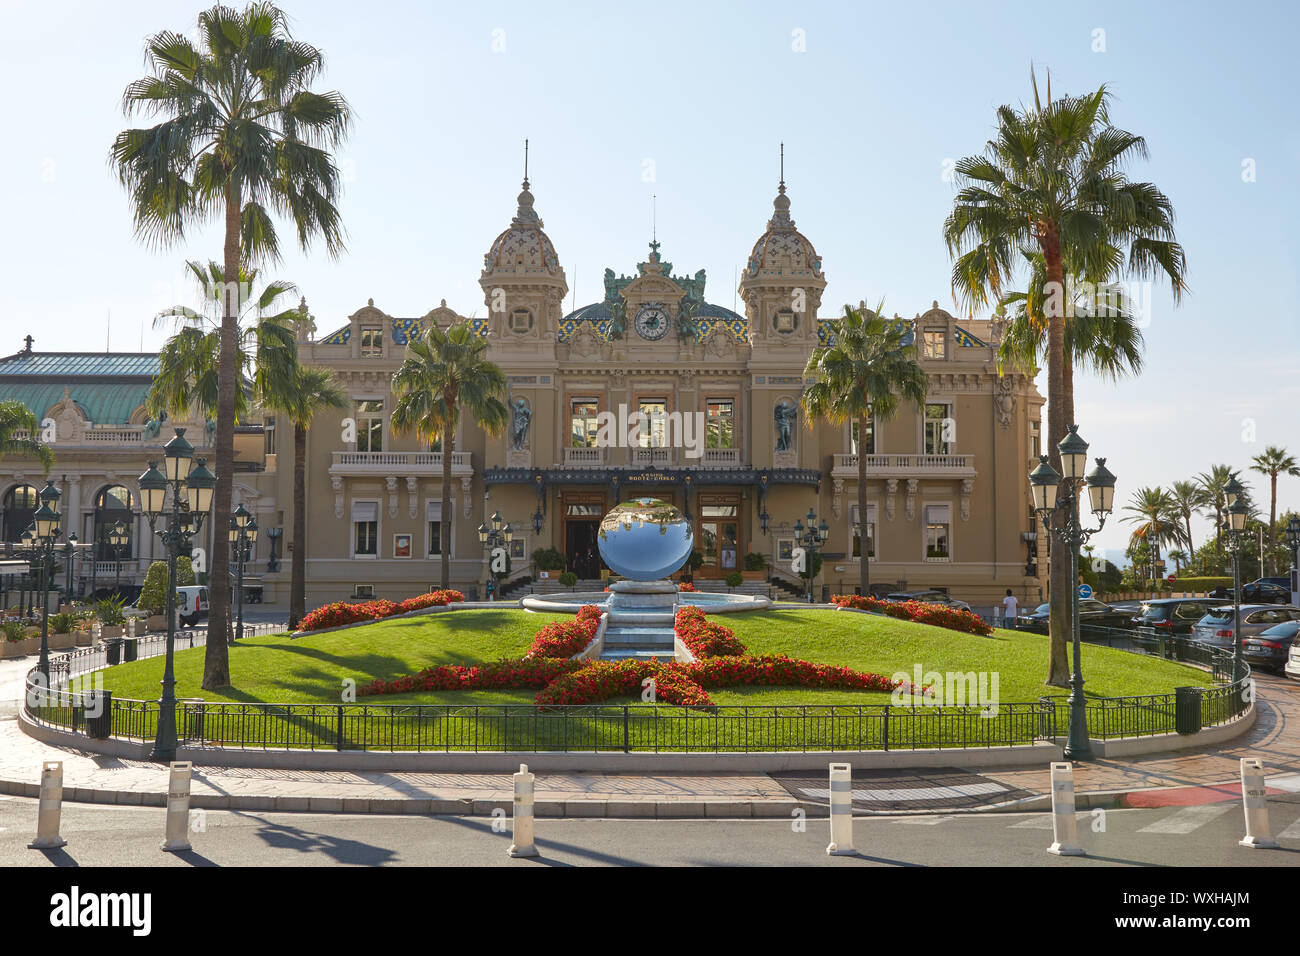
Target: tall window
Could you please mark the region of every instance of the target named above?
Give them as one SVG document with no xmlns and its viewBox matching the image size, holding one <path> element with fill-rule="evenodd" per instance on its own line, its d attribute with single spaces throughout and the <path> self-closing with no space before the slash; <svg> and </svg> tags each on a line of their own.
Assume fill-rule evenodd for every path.
<svg viewBox="0 0 1300 956">
<path fill-rule="evenodd" d="M 874 427 L 874 419 L 868 418 L 866 426 L 866 434 L 862 453 L 868 455 L 875 454 Z M 851 454 L 859 454 L 859 422 L 855 419 L 851 424 Z"/>
<path fill-rule="evenodd" d="M 942 359 L 946 357 L 947 335 L 946 329 L 927 329 L 923 331 L 921 344 L 923 357 L 934 359 Z"/>
<path fill-rule="evenodd" d="M 426 517 L 428 532 L 428 557 L 439 557 L 443 552 L 443 548 L 450 548 L 450 539 L 451 523 L 449 519 L 445 524 L 442 518 L 442 501 L 426 501 Z"/>
<path fill-rule="evenodd" d="M 571 401 L 571 447 L 580 448 L 591 448 L 596 447 L 599 407 L 597 401 L 588 399 L 576 399 Z"/>
<path fill-rule="evenodd" d="M 383 450 L 383 437 L 384 427 L 383 414 L 384 404 L 382 400 L 360 400 L 355 403 L 355 417 L 357 430 L 356 450 L 366 452 L 378 452 Z"/>
<path fill-rule="evenodd" d="M 353 557 L 378 557 L 378 533 L 379 503 L 375 501 L 356 501 L 352 503 Z"/>
<path fill-rule="evenodd" d="M 360 342 L 360 354 L 364 357 L 377 357 L 383 355 L 383 336 L 382 327 L 362 327 L 360 331 L 361 335 Z"/>
<path fill-rule="evenodd" d="M 1031 421 L 1030 426 L 1030 447 L 1031 459 L 1037 459 L 1041 454 L 1041 422 L 1037 421 Z"/>
<path fill-rule="evenodd" d="M 264 431 L 265 445 L 264 450 L 265 454 L 270 455 L 276 454 L 276 420 L 275 416 L 269 416 L 265 419 L 264 426 Z"/>
<path fill-rule="evenodd" d="M 11 487 L 6 493 L 3 500 L 3 541 L 11 543 L 19 543 L 24 533 L 32 523 L 34 513 L 38 506 L 37 491 L 36 487 L 24 484 Z"/>
<path fill-rule="evenodd" d="M 924 454 L 943 455 L 949 454 L 954 437 L 954 424 L 950 415 L 949 406 L 945 404 L 926 404 L 925 409 L 924 436 Z"/>
<path fill-rule="evenodd" d="M 646 399 L 639 402 L 639 410 L 643 418 L 638 434 L 640 447 L 648 447 L 661 448 L 667 446 L 667 423 L 666 419 L 667 403 L 665 399 Z"/>
<path fill-rule="evenodd" d="M 719 399 L 706 402 L 706 447 L 711 448 L 729 449 L 735 447 L 734 420 L 734 402 L 729 399 Z"/>
<path fill-rule="evenodd" d="M 867 546 L 867 555 L 873 559 L 876 555 L 876 505 L 869 503 L 867 507 L 867 519 L 865 531 Z M 851 512 L 852 557 L 861 557 L 861 538 L 862 528 L 858 519 L 859 513 L 858 504 L 852 504 Z"/>
<path fill-rule="evenodd" d="M 929 505 L 925 509 L 926 560 L 943 561 L 951 560 L 950 534 L 951 530 L 951 507 L 947 505 Z"/>
</svg>

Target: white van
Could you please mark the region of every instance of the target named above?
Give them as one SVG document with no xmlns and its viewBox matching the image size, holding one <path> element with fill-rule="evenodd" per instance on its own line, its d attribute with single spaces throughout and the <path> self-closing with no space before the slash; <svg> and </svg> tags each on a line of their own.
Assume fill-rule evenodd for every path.
<svg viewBox="0 0 1300 956">
<path fill-rule="evenodd" d="M 176 600 L 177 618 L 182 625 L 193 627 L 202 619 L 207 619 L 209 608 L 209 595 L 207 586 L 186 586 L 176 588 Z"/>
</svg>

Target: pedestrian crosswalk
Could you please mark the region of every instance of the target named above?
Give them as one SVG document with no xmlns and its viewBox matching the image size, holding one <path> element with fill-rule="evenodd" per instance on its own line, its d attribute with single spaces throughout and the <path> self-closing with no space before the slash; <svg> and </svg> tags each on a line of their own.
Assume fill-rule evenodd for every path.
<svg viewBox="0 0 1300 956">
<path fill-rule="evenodd" d="M 1139 833 L 1184 834 L 1191 833 L 1207 823 L 1239 807 L 1236 802 L 1231 803 L 1209 804 L 1185 807 L 1149 825 L 1138 829 Z"/>
</svg>

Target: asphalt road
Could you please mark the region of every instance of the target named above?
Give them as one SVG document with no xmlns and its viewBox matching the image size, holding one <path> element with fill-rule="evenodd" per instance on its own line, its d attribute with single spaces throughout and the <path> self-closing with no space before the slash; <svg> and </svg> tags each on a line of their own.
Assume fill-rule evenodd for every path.
<svg viewBox="0 0 1300 956">
<path fill-rule="evenodd" d="M 491 818 L 207 812 L 202 821 L 205 831 L 191 833 L 192 852 L 171 855 L 160 850 L 165 810 L 64 803 L 61 833 L 69 843 L 63 850 L 44 852 L 25 848 L 35 831 L 36 800 L 0 797 L 0 867 L 37 866 L 420 866 L 860 866 L 935 867 L 949 866 L 1150 867 L 1175 866 L 1269 867 L 1300 865 L 1300 794 L 1270 798 L 1271 826 L 1282 850 L 1253 850 L 1236 845 L 1244 833 L 1242 807 L 1236 801 L 1192 807 L 1081 812 L 1078 816 L 1079 837 L 1088 857 L 1060 858 L 1045 852 L 1052 839 L 1050 814 L 980 814 L 855 818 L 856 857 L 828 857 L 829 821 L 744 820 L 671 821 L 537 819 L 539 859 L 509 859 L 505 851 L 511 842 L 508 821 L 495 833 Z"/>
</svg>

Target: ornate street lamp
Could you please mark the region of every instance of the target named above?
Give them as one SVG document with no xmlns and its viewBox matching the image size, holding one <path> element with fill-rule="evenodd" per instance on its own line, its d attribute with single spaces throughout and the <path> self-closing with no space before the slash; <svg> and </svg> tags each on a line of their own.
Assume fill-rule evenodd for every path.
<svg viewBox="0 0 1300 956">
<path fill-rule="evenodd" d="M 1292 596 L 1292 605 L 1300 603 L 1300 561 L 1300 517 L 1293 515 L 1285 528 L 1285 536 L 1292 552 L 1291 588 Z"/>
<path fill-rule="evenodd" d="M 1045 529 L 1056 536 L 1068 549 L 1070 560 L 1070 586 L 1068 597 L 1073 656 L 1069 703 L 1069 726 L 1064 756 L 1072 761 L 1091 758 L 1081 666 L 1081 635 L 1077 587 L 1080 547 L 1101 530 L 1113 509 L 1115 477 L 1105 466 L 1105 458 L 1096 458 L 1096 468 L 1084 476 L 1089 445 L 1077 433 L 1078 425 L 1070 425 L 1067 436 L 1058 445 L 1063 473 L 1059 473 L 1051 466 L 1047 455 L 1040 456 L 1040 463 L 1029 475 L 1033 505 Z M 1088 489 L 1090 508 L 1098 523 L 1096 528 L 1084 528 L 1080 513 L 1079 500 L 1084 486 Z M 1064 516 L 1057 515 L 1058 502 L 1067 505 Z"/>
<path fill-rule="evenodd" d="M 39 586 L 42 605 L 42 622 L 40 652 L 38 666 L 43 688 L 50 687 L 48 635 L 49 602 L 48 596 L 53 550 L 55 542 L 60 533 L 60 517 L 56 509 L 58 504 L 59 493 L 51 480 L 38 496 L 40 505 L 34 513 L 31 531 L 40 564 Z"/>
<path fill-rule="evenodd" d="M 164 545 L 167 560 L 166 615 L 167 622 L 165 664 L 159 708 L 156 737 L 151 759 L 168 763 L 175 759 L 177 747 L 176 708 L 174 665 L 176 565 L 183 548 L 188 553 L 193 537 L 199 533 L 211 504 L 216 478 L 200 457 L 192 466 L 194 446 L 184 437 L 185 428 L 175 428 L 175 436 L 164 448 L 163 471 L 154 460 L 138 481 L 143 509 L 152 532 L 157 534 Z M 158 529 L 158 521 L 166 515 L 168 519 L 167 528 Z M 169 487 L 172 493 L 169 507 L 167 500 Z"/>
<path fill-rule="evenodd" d="M 279 570 L 278 565 L 278 557 L 276 551 L 277 545 L 283 533 L 283 529 L 278 526 L 268 528 L 268 537 L 270 540 L 270 547 L 267 562 L 267 573 L 275 573 Z"/>
<path fill-rule="evenodd" d="M 477 532 L 480 542 L 484 549 L 488 566 L 488 576 L 485 586 L 485 591 L 491 600 L 494 592 L 491 565 L 491 552 L 498 547 L 508 548 L 514 537 L 514 531 L 509 523 L 504 523 L 500 513 L 495 511 L 488 520 L 490 524 L 484 523 L 479 526 Z M 540 533 L 540 521 L 541 517 L 540 512 L 533 516 L 534 526 Z"/>
<path fill-rule="evenodd" d="M 1249 510 L 1242 497 L 1244 489 L 1234 474 L 1224 488 L 1225 497 L 1228 502 L 1226 510 L 1226 531 L 1233 564 L 1233 606 L 1234 628 L 1233 633 L 1234 655 L 1234 681 L 1240 680 L 1244 672 L 1243 653 L 1243 638 L 1241 628 L 1241 597 L 1240 550 L 1245 537 L 1244 532 Z"/>
<path fill-rule="evenodd" d="M 805 517 L 807 522 L 806 526 L 799 518 L 795 520 L 793 527 L 797 543 L 804 549 L 808 582 L 808 604 L 814 603 L 814 557 L 828 537 L 829 526 L 823 519 L 818 525 L 818 517 L 811 507 Z"/>
</svg>

